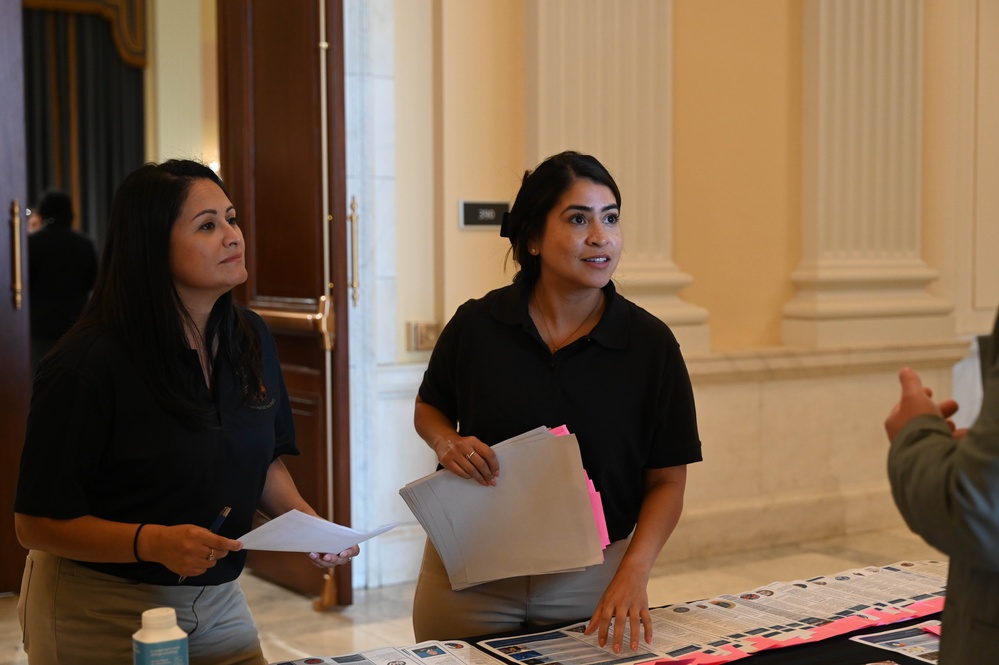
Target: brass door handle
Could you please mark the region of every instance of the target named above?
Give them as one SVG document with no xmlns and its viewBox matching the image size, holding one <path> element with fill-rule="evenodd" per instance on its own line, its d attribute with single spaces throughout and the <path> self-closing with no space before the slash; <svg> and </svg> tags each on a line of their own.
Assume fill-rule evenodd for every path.
<svg viewBox="0 0 999 665">
<path fill-rule="evenodd" d="M 14 198 L 10 208 L 10 214 L 12 246 L 12 290 L 14 309 L 21 310 L 23 299 L 22 264 L 21 251 L 21 210 L 18 198 Z"/>
<path fill-rule="evenodd" d="M 324 294 L 319 299 L 317 312 L 298 312 L 280 309 L 261 307 L 251 304 L 251 308 L 265 320 L 269 327 L 285 330 L 316 333 L 321 335 L 324 350 L 330 351 L 334 348 L 335 340 L 335 328 L 333 324 L 332 299 Z"/>
<path fill-rule="evenodd" d="M 320 297 L 320 309 L 317 315 L 324 350 L 328 352 L 333 350 L 335 341 L 335 331 L 332 322 L 333 317 L 332 306 L 332 298 L 324 295 Z"/>
</svg>

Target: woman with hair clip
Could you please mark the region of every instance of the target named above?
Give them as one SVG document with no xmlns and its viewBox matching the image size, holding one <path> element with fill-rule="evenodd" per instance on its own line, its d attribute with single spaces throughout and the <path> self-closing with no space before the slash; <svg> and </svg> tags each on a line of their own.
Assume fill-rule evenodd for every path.
<svg viewBox="0 0 999 665">
<path fill-rule="evenodd" d="M 83 316 L 41 364 L 35 379 L 15 503 L 15 524 L 19 542 L 29 550 L 18 608 L 30 664 L 132 662 L 131 635 L 140 628 L 142 611 L 162 605 L 175 608 L 180 626 L 187 634 L 191 664 L 265 663 L 255 625 L 237 580 L 247 556 L 235 538 L 249 531 L 255 510 L 272 517 L 293 509 L 316 514 L 300 495 L 280 456 L 297 452 L 291 412 L 272 337 L 260 317 L 235 303 L 231 289 L 247 280 L 242 233 L 236 223 L 236 213 L 217 174 L 198 162 L 176 160 L 141 167 L 126 178 L 114 198 L 97 284 Z M 342 552 L 309 555 L 321 568 L 343 564 L 359 552 L 356 546 Z"/>
<path fill-rule="evenodd" d="M 587 634 L 597 633 L 600 644 L 637 649 L 640 637 L 651 642 L 652 632 L 646 589 L 651 568 L 678 521 L 682 509 L 687 464 L 701 460 L 692 389 L 677 341 L 665 324 L 618 294 L 611 279 L 622 253 L 621 197 L 614 179 L 594 157 L 568 151 L 548 158 L 525 177 L 500 234 L 510 239 L 512 256 L 519 267 L 512 284 L 460 306 L 439 337 L 417 396 L 414 421 L 417 432 L 436 453 L 441 467 L 483 487 L 503 482 L 500 465 L 490 446 L 540 425 L 554 427 L 565 424 L 577 438 L 584 467 L 602 496 L 610 539 L 602 564 L 576 572 L 509 578 L 452 592 L 442 560 L 428 541 L 413 603 L 416 640 L 468 637 L 589 619 Z M 515 556 L 524 544 L 512 544 L 508 556 Z"/>
</svg>

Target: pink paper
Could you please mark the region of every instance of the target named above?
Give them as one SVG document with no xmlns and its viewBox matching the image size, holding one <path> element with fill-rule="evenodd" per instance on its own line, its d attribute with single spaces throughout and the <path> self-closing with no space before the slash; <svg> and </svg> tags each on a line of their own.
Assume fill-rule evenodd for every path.
<svg viewBox="0 0 999 665">
<path fill-rule="evenodd" d="M 591 507 L 593 512 L 594 518 L 601 541 L 602 548 L 606 548 L 610 543 L 609 536 L 604 513 L 602 506 L 602 500 L 593 483 L 587 473 L 587 482 Z M 571 434 L 568 428 L 564 423 L 563 425 L 548 429 L 554 436 L 565 436 Z"/>
<path fill-rule="evenodd" d="M 937 597 L 914 603 L 905 608 L 910 611 L 916 616 L 925 616 L 933 613 L 942 611 L 945 604 L 945 597 Z"/>
<path fill-rule="evenodd" d="M 590 500 L 598 532 L 600 536 L 602 548 L 606 548 L 610 543 L 609 536 L 604 513 L 602 506 L 602 500 L 599 492 L 596 491 L 593 483 L 587 475 L 587 483 L 589 491 Z"/>
</svg>

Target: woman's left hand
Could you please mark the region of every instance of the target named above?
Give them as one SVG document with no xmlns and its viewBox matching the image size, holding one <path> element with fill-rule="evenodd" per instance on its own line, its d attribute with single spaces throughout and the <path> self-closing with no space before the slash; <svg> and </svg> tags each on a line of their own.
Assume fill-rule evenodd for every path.
<svg viewBox="0 0 999 665">
<path fill-rule="evenodd" d="M 615 653 L 620 652 L 626 633 L 629 637 L 629 648 L 633 651 L 639 648 L 639 636 L 644 626 L 644 638 L 647 643 L 651 643 L 652 636 L 651 617 L 649 612 L 647 590 L 648 576 L 621 566 L 602 596 L 584 633 L 590 635 L 597 631 L 599 645 L 602 647 L 607 645 L 612 620 L 614 625 L 612 640 L 612 648 Z"/>
<path fill-rule="evenodd" d="M 348 563 L 355 556 L 359 555 L 359 546 L 355 545 L 337 554 L 310 552 L 309 556 L 315 566 L 322 568 L 331 568 Z"/>
<path fill-rule="evenodd" d="M 294 509 L 314 517 L 319 517 L 315 510 L 302 498 L 290 474 L 281 459 L 277 458 L 269 465 L 259 509 L 266 515 L 280 515 Z M 315 566 L 328 569 L 348 563 L 353 557 L 359 555 L 359 546 L 355 545 L 338 553 L 324 553 L 312 552 L 308 555 Z"/>
</svg>

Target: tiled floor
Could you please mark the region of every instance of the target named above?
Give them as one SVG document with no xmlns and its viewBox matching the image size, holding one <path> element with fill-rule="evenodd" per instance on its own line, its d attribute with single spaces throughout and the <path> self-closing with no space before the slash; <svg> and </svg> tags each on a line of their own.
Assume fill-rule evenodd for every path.
<svg viewBox="0 0 999 665">
<path fill-rule="evenodd" d="M 883 565 L 906 559 L 933 559 L 942 556 L 904 528 L 899 528 L 744 553 L 730 552 L 685 562 L 670 562 L 667 550 L 658 562 L 649 585 L 650 604 L 654 606 L 742 591 L 770 582 L 800 579 L 866 565 Z M 313 655 L 335 655 L 390 645 L 403 646 L 415 643 L 410 620 L 414 584 L 355 591 L 355 604 L 344 609 L 327 612 L 315 612 L 309 600 L 249 575 L 243 575 L 242 584 L 259 627 L 265 654 L 271 662 L 301 658 Z M 0 665 L 25 664 L 27 660 L 21 649 L 16 614 L 16 597 L 0 597 Z"/>
</svg>

